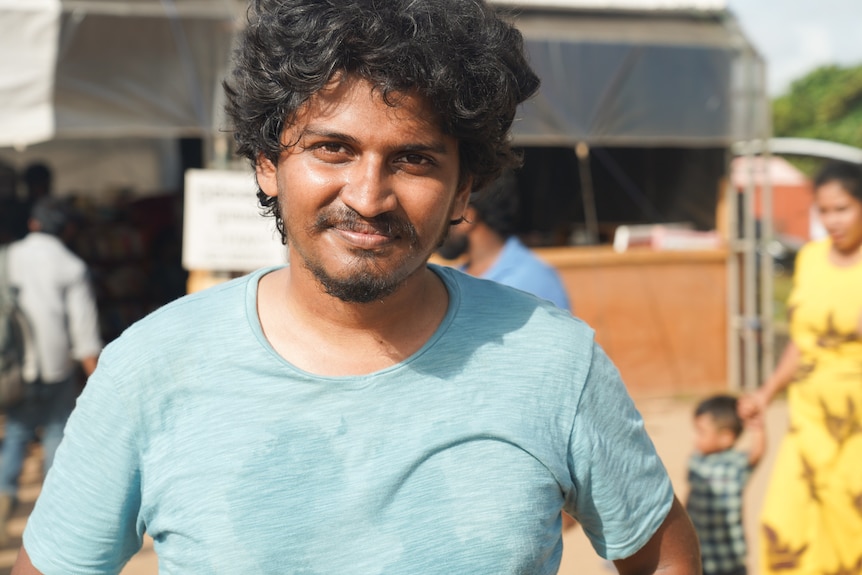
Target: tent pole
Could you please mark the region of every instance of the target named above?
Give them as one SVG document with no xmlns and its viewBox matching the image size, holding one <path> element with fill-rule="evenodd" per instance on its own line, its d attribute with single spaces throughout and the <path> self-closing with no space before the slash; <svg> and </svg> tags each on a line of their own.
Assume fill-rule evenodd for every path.
<svg viewBox="0 0 862 575">
<path fill-rule="evenodd" d="M 758 346 L 757 335 L 759 331 L 759 322 L 757 306 L 757 248 L 758 244 L 755 213 L 755 158 L 750 145 L 746 157 L 748 165 L 748 179 L 744 201 L 743 225 L 744 235 L 742 244 L 743 248 L 743 338 L 744 348 L 743 371 L 744 375 L 742 387 L 747 391 L 754 389 L 759 371 L 757 358 L 758 354 Z"/>
<path fill-rule="evenodd" d="M 774 232 L 773 225 L 773 189 L 769 172 L 767 169 L 761 188 L 761 223 L 762 227 L 761 240 L 761 338 L 762 354 L 760 378 L 758 384 L 764 381 L 768 378 L 775 366 L 774 298 L 774 268 L 772 254 L 767 248 L 768 242 L 772 241 Z M 772 130 L 772 123 L 768 97 L 764 103 L 762 111 L 764 116 L 764 130 L 765 134 L 762 153 L 764 164 L 768 166 L 771 159 L 771 149 L 768 137 Z M 765 70 L 761 68 L 760 86 L 766 86 Z"/>
<path fill-rule="evenodd" d="M 727 228 L 726 232 L 728 245 L 727 277 L 727 370 L 729 387 L 732 392 L 741 390 L 740 365 L 740 282 L 739 239 L 739 195 L 732 181 L 728 177 L 725 187 Z"/>
<path fill-rule="evenodd" d="M 581 187 L 581 193 L 585 217 L 586 234 L 590 245 L 595 245 L 599 243 L 598 224 L 598 220 L 595 202 L 595 198 L 590 167 L 590 150 L 588 145 L 584 142 L 579 142 L 574 149 L 579 161 L 579 172 Z"/>
</svg>

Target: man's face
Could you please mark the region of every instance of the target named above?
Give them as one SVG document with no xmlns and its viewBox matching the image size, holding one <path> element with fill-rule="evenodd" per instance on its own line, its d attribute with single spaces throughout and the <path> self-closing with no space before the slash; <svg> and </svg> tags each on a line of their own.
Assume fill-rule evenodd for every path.
<svg viewBox="0 0 862 575">
<path fill-rule="evenodd" d="M 261 156 L 257 164 L 258 183 L 265 194 L 278 197 L 285 228 L 292 266 L 301 265 L 323 286 L 327 293 L 348 302 L 365 303 L 387 297 L 423 266 L 443 238 L 451 220 L 460 217 L 468 197 L 469 181 L 459 186 L 458 141 L 442 133 L 428 102 L 413 94 L 396 95 L 396 107 L 389 106 L 367 81 L 349 75 L 340 82 L 332 82 L 302 107 L 294 123 L 285 129 L 281 141 L 288 146 L 275 165 Z"/>
</svg>

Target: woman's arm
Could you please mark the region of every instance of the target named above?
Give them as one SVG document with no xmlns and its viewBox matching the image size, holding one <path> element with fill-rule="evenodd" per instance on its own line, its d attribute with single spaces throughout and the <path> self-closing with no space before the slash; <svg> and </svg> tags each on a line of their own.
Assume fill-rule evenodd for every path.
<svg viewBox="0 0 862 575">
<path fill-rule="evenodd" d="M 763 412 L 776 395 L 785 388 L 793 380 L 800 361 L 800 353 L 796 344 L 791 341 L 787 345 L 775 369 L 765 383 L 756 391 L 739 399 L 739 413 L 744 420 Z"/>
</svg>

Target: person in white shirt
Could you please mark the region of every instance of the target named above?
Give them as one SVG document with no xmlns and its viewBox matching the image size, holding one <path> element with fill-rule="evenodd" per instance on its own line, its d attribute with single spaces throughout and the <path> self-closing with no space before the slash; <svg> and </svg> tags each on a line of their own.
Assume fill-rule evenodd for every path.
<svg viewBox="0 0 862 575">
<path fill-rule="evenodd" d="M 29 385 L 23 402 L 7 409 L 4 438 L 0 455 L 0 543 L 6 540 L 6 523 L 17 501 L 18 483 L 28 443 L 40 429 L 43 452 L 43 467 L 46 474 L 53 462 L 54 454 L 63 436 L 64 426 L 73 408 L 78 393 L 77 362 L 86 376 L 93 372 L 102 346 L 96 302 L 90 282 L 87 265 L 65 245 L 62 238 L 72 223 L 73 211 L 67 201 L 50 197 L 39 200 L 34 206 L 28 223 L 29 234 L 8 246 L 8 281 L 18 293 L 18 300 L 32 327 L 38 356 L 39 376 L 37 381 Z"/>
</svg>

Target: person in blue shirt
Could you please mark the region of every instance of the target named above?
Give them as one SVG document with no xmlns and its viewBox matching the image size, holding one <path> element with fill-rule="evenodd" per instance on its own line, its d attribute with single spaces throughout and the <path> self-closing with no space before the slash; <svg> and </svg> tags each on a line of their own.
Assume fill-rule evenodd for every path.
<svg viewBox="0 0 862 575">
<path fill-rule="evenodd" d="M 519 204 L 517 182 L 513 173 L 507 172 L 485 189 L 471 194 L 469 204 L 462 221 L 452 227 L 447 238 L 438 251 L 439 255 L 448 260 L 466 259 L 459 269 L 471 275 L 495 281 L 527 292 L 552 302 L 559 308 L 572 312 L 572 307 L 565 287 L 557 271 L 551 266 L 540 259 L 522 243 L 515 233 Z"/>
</svg>

